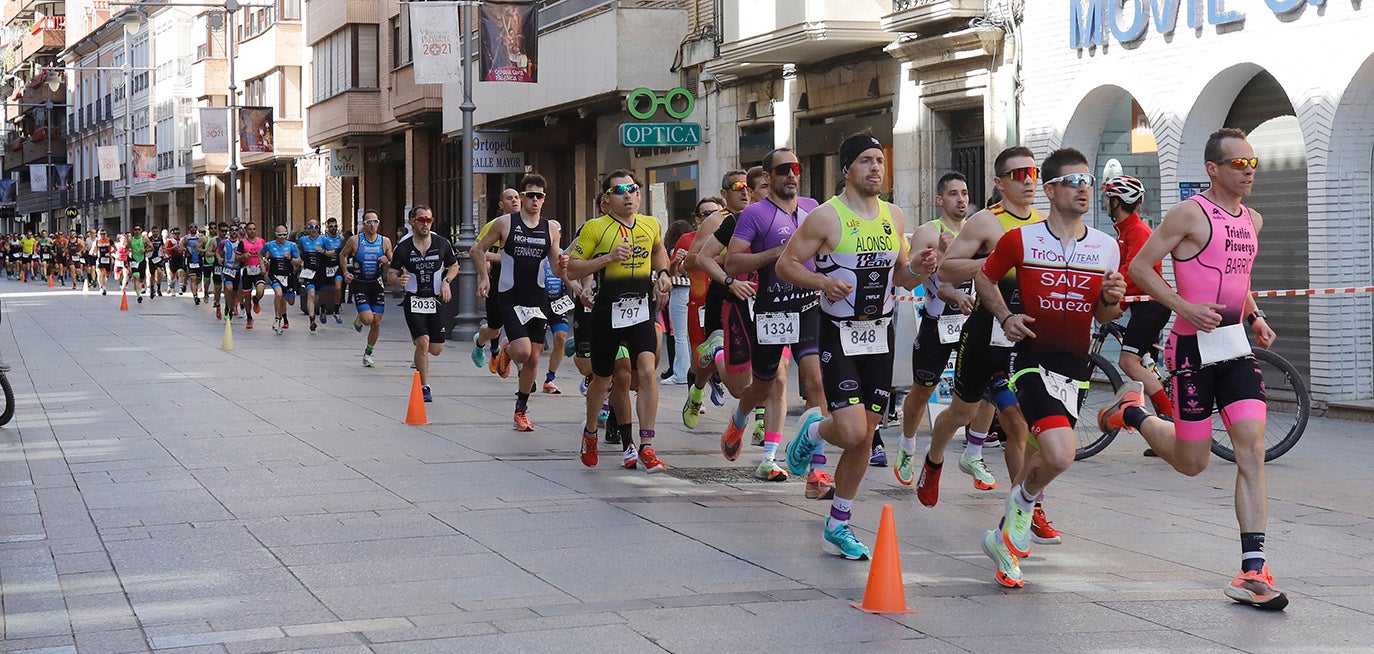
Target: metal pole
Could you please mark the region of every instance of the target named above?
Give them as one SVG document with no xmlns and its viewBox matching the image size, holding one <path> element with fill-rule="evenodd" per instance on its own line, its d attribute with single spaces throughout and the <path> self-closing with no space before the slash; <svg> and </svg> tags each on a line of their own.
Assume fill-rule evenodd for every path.
<svg viewBox="0 0 1374 654">
<path fill-rule="evenodd" d="M 477 225 L 474 204 L 476 196 L 474 185 L 472 141 L 474 128 L 473 117 L 476 107 L 472 99 L 473 77 L 469 47 L 472 22 L 471 4 L 460 5 L 461 17 L 461 31 L 460 52 L 463 64 L 463 101 L 460 107 L 463 117 L 463 132 L 461 149 L 462 167 L 462 184 L 459 198 L 462 218 L 457 247 L 459 252 L 466 253 L 476 241 Z M 468 261 L 459 273 L 458 311 L 456 323 L 453 331 L 455 338 L 461 341 L 469 340 L 477 331 L 480 318 L 477 309 L 477 275 L 474 262 Z"/>
<path fill-rule="evenodd" d="M 45 193 L 47 206 L 45 219 L 51 230 L 54 222 L 52 212 L 52 194 L 54 189 L 50 187 L 52 181 L 50 173 L 52 166 L 52 150 L 53 128 L 52 118 L 53 104 L 50 98 L 45 104 L 46 124 L 46 158 L 45 173 L 46 178 Z"/>
<path fill-rule="evenodd" d="M 238 218 L 238 145 L 236 105 L 235 46 L 236 13 L 239 8 L 238 0 L 226 0 L 224 7 L 227 13 L 226 34 L 229 84 L 228 89 L 229 93 L 227 103 L 229 146 L 230 152 L 229 179 L 227 192 L 228 222 L 236 222 Z"/>
<path fill-rule="evenodd" d="M 131 104 L 132 100 L 132 85 L 131 74 L 132 64 L 131 35 L 126 27 L 124 33 L 123 91 L 125 96 L 124 118 L 125 148 L 124 192 L 123 197 L 123 214 L 121 224 L 121 232 L 126 233 L 130 232 L 132 227 L 131 204 L 130 195 L 133 172 Z"/>
</svg>

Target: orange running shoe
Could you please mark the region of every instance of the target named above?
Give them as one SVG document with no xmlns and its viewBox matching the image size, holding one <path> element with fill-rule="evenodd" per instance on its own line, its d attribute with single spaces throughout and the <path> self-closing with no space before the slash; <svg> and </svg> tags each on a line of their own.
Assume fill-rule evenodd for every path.
<svg viewBox="0 0 1374 654">
<path fill-rule="evenodd" d="M 833 499 L 835 482 L 833 476 L 821 469 L 813 468 L 807 474 L 804 494 L 807 499 Z"/>
<path fill-rule="evenodd" d="M 508 348 L 503 346 L 497 358 L 497 374 L 502 378 L 508 378 L 511 370 L 511 359 L 508 353 Z"/>
<path fill-rule="evenodd" d="M 662 472 L 666 470 L 666 465 L 658 459 L 652 446 L 645 445 L 640 448 L 638 454 L 639 465 L 644 469 L 647 474 L 652 474 Z"/>
<path fill-rule="evenodd" d="M 536 430 L 528 418 L 525 412 L 514 412 L 514 424 L 517 431 L 524 432 L 532 432 Z"/>
<path fill-rule="evenodd" d="M 720 439 L 720 448 L 723 455 L 728 461 L 733 461 L 739 458 L 742 442 L 743 430 L 735 426 L 733 417 L 727 421 L 727 426 Z"/>
<path fill-rule="evenodd" d="M 1261 571 L 1242 571 L 1235 576 L 1230 584 L 1224 591 L 1227 596 L 1237 602 L 1268 610 L 1282 610 L 1288 605 L 1288 600 L 1285 594 L 1277 589 L 1273 578 L 1266 564 Z"/>
<path fill-rule="evenodd" d="M 598 463 L 598 438 L 596 432 L 588 433 L 586 429 L 586 424 L 584 420 L 582 427 L 580 458 L 584 466 L 591 467 L 595 467 Z"/>
<path fill-rule="evenodd" d="M 490 356 L 488 360 L 488 368 L 491 374 L 499 374 L 499 365 L 500 353 Z"/>
<path fill-rule="evenodd" d="M 933 507 L 938 503 L 940 479 L 943 468 L 932 468 L 927 456 L 923 461 L 921 475 L 917 483 L 917 496 L 921 504 L 928 507 Z"/>
<path fill-rule="evenodd" d="M 1061 534 L 1053 527 L 1051 522 L 1047 518 L 1041 506 L 1037 505 L 1033 511 L 1031 533 L 1033 542 L 1040 544 L 1060 544 L 1062 541 Z"/>
<path fill-rule="evenodd" d="M 1143 383 L 1136 381 L 1130 381 L 1123 384 L 1111 402 L 1099 412 L 1098 421 L 1099 428 L 1105 432 L 1123 429 L 1133 429 L 1126 425 L 1124 419 L 1124 411 L 1131 406 L 1144 408 Z"/>
</svg>

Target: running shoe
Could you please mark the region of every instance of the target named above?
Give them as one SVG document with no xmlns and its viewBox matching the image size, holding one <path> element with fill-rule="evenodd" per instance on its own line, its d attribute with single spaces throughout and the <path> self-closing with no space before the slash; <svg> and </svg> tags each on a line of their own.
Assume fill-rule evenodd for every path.
<svg viewBox="0 0 1374 654">
<path fill-rule="evenodd" d="M 591 377 L 592 376 L 588 375 L 584 376 L 579 386 L 580 394 L 585 396 L 587 392 Z"/>
<path fill-rule="evenodd" d="M 289 320 L 287 316 L 283 315 L 282 318 L 282 329 L 289 329 Z"/>
<path fill-rule="evenodd" d="M 754 417 L 754 427 L 751 439 L 751 445 L 760 447 L 764 445 L 766 438 L 766 433 L 764 423 L 763 410 L 755 410 Z"/>
<path fill-rule="evenodd" d="M 811 442 L 807 435 L 811 424 L 822 420 L 823 416 L 819 408 L 814 407 L 807 410 L 801 417 L 799 428 L 796 436 L 786 445 L 786 464 L 791 473 L 795 475 L 805 474 L 810 463 L 813 455 L 819 444 Z"/>
<path fill-rule="evenodd" d="M 834 499 L 834 478 L 822 469 L 817 468 L 809 471 L 806 476 L 804 495 L 807 499 L 816 499 L 823 500 Z"/>
<path fill-rule="evenodd" d="M 958 466 L 961 471 L 973 477 L 974 487 L 979 490 L 988 490 L 996 488 L 996 479 L 988 470 L 982 457 L 974 458 L 969 457 L 965 454 L 961 454 L 958 460 Z"/>
<path fill-rule="evenodd" d="M 536 430 L 529 420 L 525 412 L 518 411 L 514 413 L 514 424 L 517 431 L 524 432 L 532 432 Z"/>
<path fill-rule="evenodd" d="M 1017 556 L 1011 553 L 998 536 L 998 530 L 992 529 L 986 532 L 982 544 L 983 551 L 994 563 L 996 567 L 996 579 L 1002 586 L 1010 588 L 1019 588 L 1024 586 L 1024 581 Z"/>
<path fill-rule="evenodd" d="M 140 304 L 143 302 L 143 298 L 141 294 L 136 294 L 137 296 L 137 303 Z"/>
<path fill-rule="evenodd" d="M 253 329 L 254 320 L 251 314 L 246 314 L 246 318 L 245 329 Z"/>
<path fill-rule="evenodd" d="M 545 382 L 542 386 L 542 392 L 546 394 L 557 395 L 561 395 L 561 390 L 551 381 Z"/>
<path fill-rule="evenodd" d="M 1130 407 L 1139 407 L 1143 409 L 1145 405 L 1143 392 L 1144 388 L 1141 382 L 1132 380 L 1123 384 L 1111 402 L 1099 412 L 1098 421 L 1099 428 L 1105 432 L 1122 429 L 1132 429 L 1124 423 L 1124 411 Z"/>
<path fill-rule="evenodd" d="M 1001 529 L 1002 540 L 1011 552 L 1019 557 L 1024 557 L 1030 555 L 1031 535 L 1031 528 L 1033 520 L 1033 511 L 1022 510 L 1015 500 L 1015 495 L 1021 492 L 1021 486 L 1013 486 L 1006 500 L 1006 512 Z"/>
<path fill-rule="evenodd" d="M 375 362 L 371 354 L 364 354 L 362 359 L 364 367 L 373 367 Z"/>
<path fill-rule="evenodd" d="M 788 480 L 788 473 L 771 458 L 763 461 L 756 469 L 754 473 L 755 478 L 766 481 L 775 482 L 782 482 Z"/>
<path fill-rule="evenodd" d="M 682 409 L 682 414 L 683 424 L 689 429 L 696 429 L 699 423 L 702 407 L 701 401 L 700 397 L 694 397 L 694 393 L 700 393 L 694 388 L 689 391 L 688 397 Z"/>
<path fill-rule="evenodd" d="M 475 366 L 479 368 L 487 365 L 487 355 L 486 348 L 478 343 L 479 334 L 474 334 L 473 340 L 474 344 L 473 350 L 471 354 L 471 358 Z"/>
<path fill-rule="evenodd" d="M 598 415 L 597 424 L 598 429 L 604 427 L 610 416 L 610 406 L 604 403 Z"/>
<path fill-rule="evenodd" d="M 1285 594 L 1277 589 L 1273 578 L 1270 573 L 1267 564 L 1259 571 L 1243 571 L 1237 574 L 1225 590 L 1226 596 L 1237 602 L 1269 610 L 1282 610 L 1287 606 L 1288 600 Z"/>
<path fill-rule="evenodd" d="M 827 525 L 824 532 L 823 549 L 826 553 L 852 560 L 868 560 L 871 554 L 869 548 L 857 539 L 847 523 L 843 523 L 832 529 Z"/>
<path fill-rule="evenodd" d="M 201 304 L 201 300 L 199 296 L 196 296 L 192 299 L 194 299 L 194 303 L 197 307 Z"/>
<path fill-rule="evenodd" d="M 1062 540 L 1061 534 L 1052 525 L 1051 521 L 1048 520 L 1042 507 L 1037 505 L 1034 509 L 1032 515 L 1031 538 L 1034 543 L 1041 544 L 1060 544 Z"/>
<path fill-rule="evenodd" d="M 582 421 L 582 428 L 580 454 L 580 459 L 583 465 L 587 467 L 595 467 L 598 463 L 598 450 L 597 435 L 594 433 L 588 433 L 586 427 L 586 422 Z"/>
<path fill-rule="evenodd" d="M 342 320 L 340 314 L 337 313 L 333 315 L 335 316 L 336 324 L 342 324 Z"/>
<path fill-rule="evenodd" d="M 881 467 L 886 467 L 888 464 L 888 458 L 885 452 L 883 445 L 878 444 L 873 446 L 869 463 L 870 466 Z"/>
<path fill-rule="evenodd" d="M 252 303 L 253 305 L 253 313 L 261 313 L 260 302 L 260 298 L 254 298 Z M 160 291 L 159 294 L 160 296 Z"/>
<path fill-rule="evenodd" d="M 717 330 L 711 334 L 708 338 L 697 350 L 697 362 L 699 368 L 708 368 L 712 365 L 717 350 L 723 347 L 723 332 Z"/>
<path fill-rule="evenodd" d="M 497 358 L 497 374 L 503 379 L 509 377 L 511 370 L 511 359 L 508 353 L 508 348 L 503 347 L 500 352 Z"/>
<path fill-rule="evenodd" d="M 223 319 L 223 312 L 220 306 L 216 305 L 215 307 L 216 315 L 216 319 L 219 320 Z"/>
<path fill-rule="evenodd" d="M 361 316 L 358 316 L 353 322 L 353 326 L 356 332 L 361 332 L 363 328 L 363 324 Z"/>
<path fill-rule="evenodd" d="M 634 444 L 630 444 L 625 449 L 622 456 L 622 464 L 624 468 L 632 470 L 636 468 L 639 460 L 638 452 L 636 447 Z"/>
<path fill-rule="evenodd" d="M 940 479 L 943 468 L 935 468 L 931 466 L 928 457 L 923 457 L 922 471 L 917 484 L 917 493 L 918 499 L 924 506 L 933 507 L 938 503 Z"/>
<path fill-rule="evenodd" d="M 102 296 L 106 296 L 107 294 L 107 288 L 106 290 L 103 286 L 101 289 L 101 294 Z"/>
<path fill-rule="evenodd" d="M 317 331 L 318 326 L 315 317 L 311 315 L 310 319 L 310 323 L 309 328 L 311 332 Z"/>
<path fill-rule="evenodd" d="M 666 465 L 657 458 L 653 446 L 645 445 L 640 448 L 639 453 L 639 464 L 644 469 L 647 474 L 652 474 L 662 472 L 666 470 Z"/>
<path fill-rule="evenodd" d="M 727 422 L 725 430 L 720 438 L 720 449 L 723 455 L 727 460 L 731 461 L 738 460 L 742 443 L 743 429 L 735 425 L 733 416 Z"/>
<path fill-rule="evenodd" d="M 272 329 L 277 335 L 282 335 L 282 319 L 279 317 L 275 317 L 273 320 Z"/>
<path fill-rule="evenodd" d="M 426 403 L 431 403 L 433 400 L 431 389 L 429 385 L 423 385 L 421 390 L 422 390 L 423 401 Z"/>
<path fill-rule="evenodd" d="M 487 365 L 488 369 L 491 374 L 499 374 L 499 355 L 497 351 L 490 351 L 489 355 L 486 357 L 488 361 Z"/>
<path fill-rule="evenodd" d="M 914 462 L 915 458 L 914 453 L 906 451 L 899 446 L 894 472 L 899 482 L 904 485 L 910 485 L 914 483 L 916 478 Z"/>
<path fill-rule="evenodd" d="M 719 407 L 724 405 L 726 393 L 726 390 L 718 376 L 713 374 L 710 380 L 711 392 L 710 398 L 713 404 Z"/>
</svg>

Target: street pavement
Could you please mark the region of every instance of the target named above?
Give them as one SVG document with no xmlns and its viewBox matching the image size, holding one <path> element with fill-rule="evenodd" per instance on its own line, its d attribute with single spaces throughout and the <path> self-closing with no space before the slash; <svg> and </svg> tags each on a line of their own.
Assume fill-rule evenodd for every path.
<svg viewBox="0 0 1374 654">
<path fill-rule="evenodd" d="M 571 361 L 562 370 L 563 395 L 531 398 L 532 435 L 512 430 L 513 384 L 472 366 L 469 343 L 455 344 L 435 362 L 428 426 L 403 425 L 411 379 L 410 348 L 398 309 L 389 308 L 374 370 L 359 365 L 363 339 L 345 321 L 311 334 L 298 310 L 284 336 L 273 335 L 267 306 L 251 333 L 235 324 L 235 350 L 221 351 L 222 324 L 187 298 L 161 298 L 118 311 L 119 299 L 0 280 L 0 354 L 10 365 L 18 412 L 0 432 L 0 568 L 5 652 L 260 652 L 294 650 L 353 652 L 744 652 L 806 647 L 905 652 L 1244 651 L 1369 651 L 1374 561 L 1368 554 L 1374 445 L 1368 424 L 1314 418 L 1301 444 L 1268 468 L 1271 504 L 1267 555 L 1292 604 L 1283 613 L 1266 613 L 1231 603 L 1221 592 L 1238 565 L 1240 551 L 1231 499 L 1235 468 L 1221 460 L 1194 479 L 1141 456 L 1141 439 L 1127 434 L 1096 458 L 1077 463 L 1049 492 L 1046 508 L 1065 538 L 1062 545 L 1039 545 L 1023 563 L 1028 585 L 1016 591 L 1000 589 L 980 548 L 981 534 L 997 522 L 1008 485 L 999 449 L 987 452 L 999 489 L 979 492 L 955 466 L 947 467 L 939 506 L 925 509 L 887 468 L 871 468 L 854 507 L 856 532 L 872 545 L 882 504 L 894 505 L 909 615 L 869 615 L 850 607 L 864 592 L 869 565 L 823 555 L 819 537 L 829 502 L 804 499 L 800 479 L 776 485 L 752 479 L 757 448 L 730 464 L 719 455 L 718 435 L 727 411 L 709 406 L 699 431 L 686 431 L 678 418 L 686 387 L 664 387 L 656 445 L 670 473 L 652 476 L 620 468 L 618 447 L 603 446 L 601 467 L 587 470 L 576 459 L 582 398 Z"/>
</svg>

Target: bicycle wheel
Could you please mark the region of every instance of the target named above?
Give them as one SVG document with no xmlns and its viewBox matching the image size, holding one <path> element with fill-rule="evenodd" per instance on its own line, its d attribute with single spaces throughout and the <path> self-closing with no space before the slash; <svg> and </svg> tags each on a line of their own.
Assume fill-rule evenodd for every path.
<svg viewBox="0 0 1374 654">
<path fill-rule="evenodd" d="M 3 413 L 0 413 L 0 427 L 6 424 L 12 419 L 15 409 L 15 403 L 13 391 L 7 377 L 4 373 L 0 373 L 0 385 L 3 389 L 4 399 L 4 406 Z"/>
<path fill-rule="evenodd" d="M 1118 430 L 1103 431 L 1098 428 L 1097 417 L 1100 410 L 1111 402 L 1116 392 L 1123 383 L 1119 371 L 1099 354 L 1091 354 L 1089 358 L 1091 363 L 1089 385 L 1080 404 L 1079 416 L 1075 429 L 1078 439 L 1078 447 L 1075 453 L 1075 460 L 1081 460 L 1093 456 L 1107 447 L 1117 435 Z"/>
<path fill-rule="evenodd" d="M 1259 368 L 1263 374 L 1267 408 L 1267 417 L 1264 436 L 1266 454 L 1265 461 L 1272 461 L 1290 450 L 1302 436 L 1309 418 L 1311 407 L 1311 396 L 1304 380 L 1295 367 L 1279 355 L 1269 350 L 1255 349 L 1254 354 Z M 1221 458 L 1234 462 L 1235 457 L 1229 435 L 1224 426 L 1219 412 L 1213 412 L 1213 436 L 1211 451 Z"/>
</svg>

